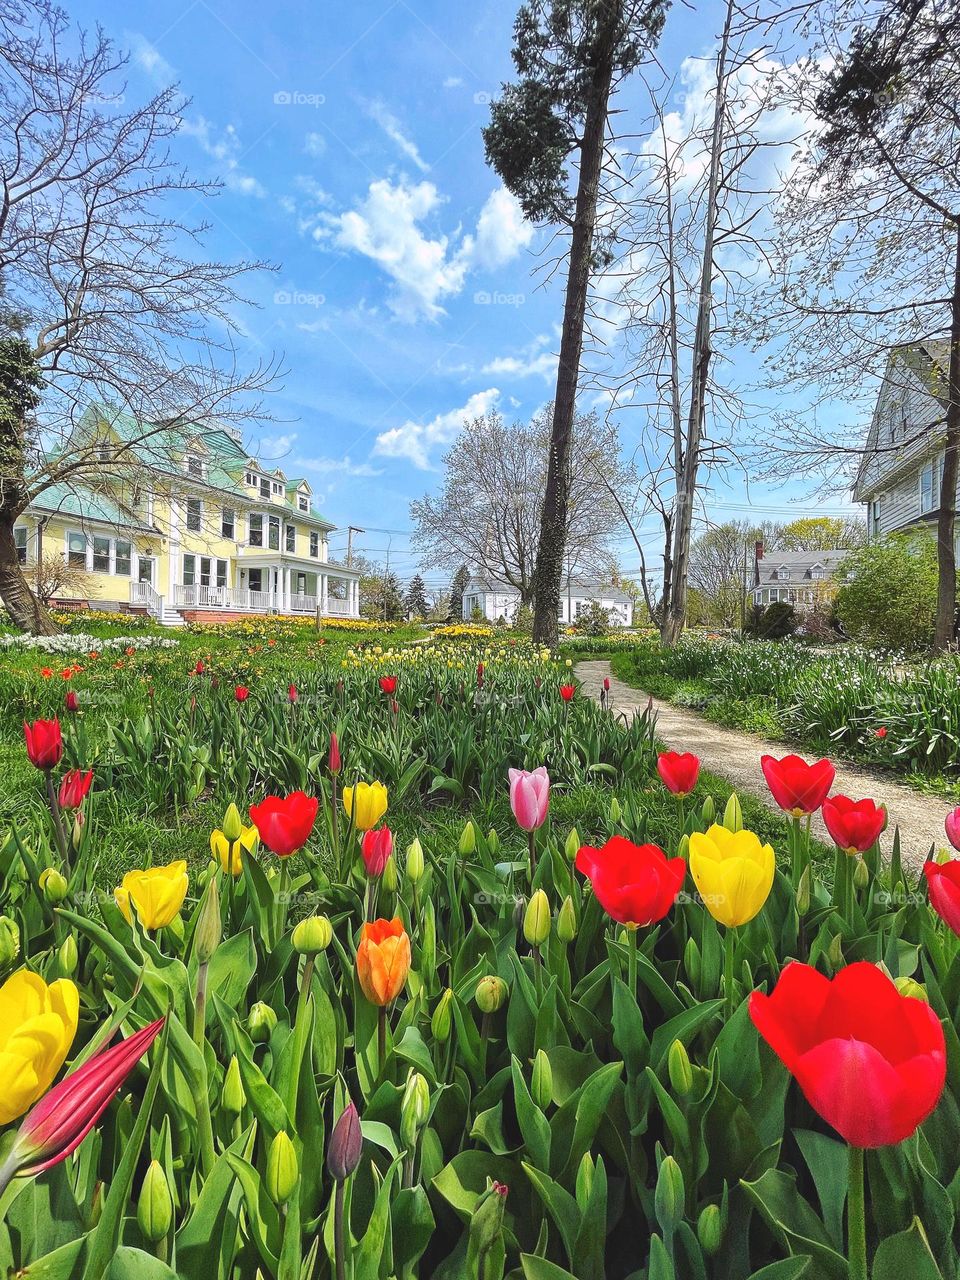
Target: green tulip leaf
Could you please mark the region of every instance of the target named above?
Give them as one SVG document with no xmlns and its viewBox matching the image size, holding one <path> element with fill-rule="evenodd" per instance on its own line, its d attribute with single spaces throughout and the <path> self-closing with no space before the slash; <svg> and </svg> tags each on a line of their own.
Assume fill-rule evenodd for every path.
<svg viewBox="0 0 960 1280">
<path fill-rule="evenodd" d="M 877 1248 L 872 1269 L 872 1280 L 919 1280 L 943 1280 L 943 1275 L 932 1253 L 922 1223 L 915 1217 L 909 1229 L 882 1240 Z"/>
<path fill-rule="evenodd" d="M 524 1280 L 578 1280 L 577 1276 L 561 1267 L 543 1258 L 529 1254 L 521 1254 L 521 1263 L 523 1270 Z"/>
<path fill-rule="evenodd" d="M 159 1259 L 139 1249 L 125 1246 L 116 1251 L 104 1275 L 104 1280 L 178 1280 L 177 1273 Z"/>
</svg>

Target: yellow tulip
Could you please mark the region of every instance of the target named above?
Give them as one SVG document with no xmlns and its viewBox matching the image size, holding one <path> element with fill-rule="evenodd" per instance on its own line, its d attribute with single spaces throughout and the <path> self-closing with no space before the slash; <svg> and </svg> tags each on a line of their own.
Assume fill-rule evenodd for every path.
<svg viewBox="0 0 960 1280">
<path fill-rule="evenodd" d="M 380 782 L 367 783 L 362 781 L 355 787 L 344 787 L 343 792 L 343 804 L 348 817 L 352 818 L 357 829 L 363 832 L 372 829 L 380 820 L 388 809 L 388 789 Z M 356 792 L 356 811 L 354 814 L 354 792 Z"/>
<path fill-rule="evenodd" d="M 59 979 L 48 986 L 41 977 L 22 968 L 9 977 L 0 989 L 0 1125 L 5 1125 L 23 1114 L 48 1090 L 65 1059 L 77 1030 L 79 999 L 77 987 L 68 979 Z"/>
<path fill-rule="evenodd" d="M 242 871 L 242 851 L 252 855 L 257 849 L 259 842 L 259 834 L 256 827 L 242 827 L 238 838 L 230 840 L 221 829 L 216 829 L 211 833 L 210 844 L 212 859 L 218 860 L 224 872 L 238 878 Z"/>
<path fill-rule="evenodd" d="M 739 926 L 754 918 L 762 908 L 772 888 L 775 870 L 774 851 L 770 845 L 762 845 L 756 834 L 745 829 L 735 832 L 714 823 L 706 833 L 695 832 L 689 836 L 690 869 L 699 892 L 712 916 L 727 927 Z"/>
<path fill-rule="evenodd" d="M 117 904 L 127 920 L 131 922 L 131 903 L 136 909 L 138 918 L 144 929 L 155 930 L 168 926 L 179 912 L 188 888 L 187 863 L 181 859 L 166 865 L 143 870 L 134 870 L 125 874 L 120 886 L 113 891 Z"/>
</svg>

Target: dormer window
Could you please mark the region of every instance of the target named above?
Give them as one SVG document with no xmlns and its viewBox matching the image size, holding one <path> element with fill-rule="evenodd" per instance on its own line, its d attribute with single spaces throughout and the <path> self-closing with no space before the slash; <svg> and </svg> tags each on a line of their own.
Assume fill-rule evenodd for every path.
<svg viewBox="0 0 960 1280">
<path fill-rule="evenodd" d="M 273 495 L 282 495 L 284 490 L 282 484 L 275 482 L 273 484 Z"/>
<path fill-rule="evenodd" d="M 265 477 L 261 477 L 259 481 L 260 496 L 268 500 L 271 495 L 271 481 Z"/>
<path fill-rule="evenodd" d="M 256 487 L 257 483 L 257 477 L 253 472 L 249 470 L 245 472 L 244 481 L 247 486 L 252 487 Z"/>
<path fill-rule="evenodd" d="M 788 582 L 791 576 L 790 569 L 785 566 L 781 566 L 777 572 L 777 579 Z"/>
<path fill-rule="evenodd" d="M 309 512 L 310 504 L 309 496 L 305 494 L 298 494 L 298 507 L 301 512 Z"/>
<path fill-rule="evenodd" d="M 817 580 L 821 580 L 825 578 L 825 571 L 822 565 L 814 565 L 811 570 L 811 578 Z"/>
<path fill-rule="evenodd" d="M 203 462 L 199 457 L 191 456 L 186 459 L 186 469 L 188 474 L 193 477 L 199 479 L 203 479 L 204 475 L 204 467 Z"/>
</svg>

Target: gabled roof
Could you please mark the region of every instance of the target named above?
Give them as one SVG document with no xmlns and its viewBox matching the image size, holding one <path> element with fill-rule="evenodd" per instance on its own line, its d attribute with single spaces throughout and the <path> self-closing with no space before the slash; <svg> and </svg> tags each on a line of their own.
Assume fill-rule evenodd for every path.
<svg viewBox="0 0 960 1280">
<path fill-rule="evenodd" d="M 797 583 L 807 583 L 815 580 L 812 576 L 814 569 L 821 568 L 829 577 L 848 553 L 844 550 L 820 550 L 816 551 L 773 552 L 757 563 L 757 585 L 780 582 Z M 789 579 L 782 579 L 777 576 L 782 568 L 788 569 Z"/>
<path fill-rule="evenodd" d="M 156 534 L 160 531 L 155 526 L 134 517 L 109 496 L 80 485 L 61 484 L 48 487 L 29 507 L 30 513 L 76 516 L 79 524 L 86 520 L 103 522 L 122 527 Z"/>
</svg>

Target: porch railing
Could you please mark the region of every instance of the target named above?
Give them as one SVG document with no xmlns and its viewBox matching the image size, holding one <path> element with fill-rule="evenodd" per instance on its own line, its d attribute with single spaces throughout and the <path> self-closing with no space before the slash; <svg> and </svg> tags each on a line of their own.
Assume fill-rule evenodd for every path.
<svg viewBox="0 0 960 1280">
<path fill-rule="evenodd" d="M 150 582 L 130 582 L 130 605 L 144 607 L 155 617 L 159 617 L 162 611 L 163 599 Z"/>
</svg>

